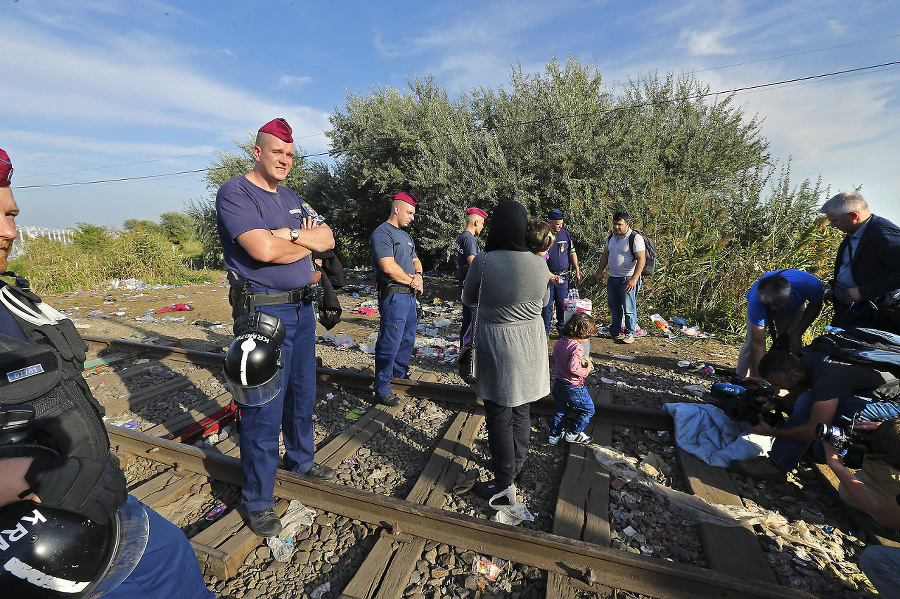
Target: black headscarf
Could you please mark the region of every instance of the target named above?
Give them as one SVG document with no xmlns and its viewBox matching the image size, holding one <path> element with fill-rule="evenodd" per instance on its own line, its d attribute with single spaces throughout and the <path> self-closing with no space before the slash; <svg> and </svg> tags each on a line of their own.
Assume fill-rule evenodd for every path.
<svg viewBox="0 0 900 599">
<path fill-rule="evenodd" d="M 527 212 L 524 206 L 515 200 L 508 200 L 500 203 L 492 210 L 490 228 L 486 244 L 485 251 L 504 250 L 525 252 L 530 251 L 525 242 L 526 227 L 528 218 Z"/>
</svg>

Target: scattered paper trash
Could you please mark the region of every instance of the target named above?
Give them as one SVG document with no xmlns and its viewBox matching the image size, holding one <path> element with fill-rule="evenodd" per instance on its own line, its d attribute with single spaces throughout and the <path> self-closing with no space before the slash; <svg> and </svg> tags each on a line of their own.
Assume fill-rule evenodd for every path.
<svg viewBox="0 0 900 599">
<path fill-rule="evenodd" d="M 682 368 L 685 368 L 690 367 L 694 364 L 692 361 L 686 360 L 681 360 L 677 362 L 677 365 Z"/>
<path fill-rule="evenodd" d="M 488 581 L 497 581 L 508 563 L 497 559 L 497 563 L 493 562 L 486 557 L 482 556 L 476 556 L 473 561 L 472 570 L 473 574 L 485 577 Z"/>
<path fill-rule="evenodd" d="M 330 591 L 330 582 L 326 582 L 310 592 L 310 599 L 321 599 L 326 593 Z"/>
<path fill-rule="evenodd" d="M 615 380 L 602 377 L 601 378 L 601 382 L 605 383 L 606 384 L 615 385 L 616 383 L 616 381 Z"/>
<path fill-rule="evenodd" d="M 710 392 L 710 389 L 704 386 L 700 385 L 687 385 L 682 388 L 695 396 L 702 398 L 705 394 Z"/>
<path fill-rule="evenodd" d="M 354 347 L 355 343 L 353 339 L 350 335 L 342 334 L 335 337 L 334 344 L 338 347 L 345 348 L 349 348 Z"/>
<path fill-rule="evenodd" d="M 612 354 L 611 357 L 616 359 L 630 361 L 632 361 L 636 358 L 633 356 L 628 356 L 616 354 Z"/>
<path fill-rule="evenodd" d="M 372 355 L 374 355 L 375 351 L 375 343 L 360 343 L 358 346 L 359 349 L 365 353 Z"/>
<path fill-rule="evenodd" d="M 436 318 L 433 322 L 434 327 L 438 327 L 438 328 L 447 326 L 451 324 L 451 320 L 444 318 Z"/>
<path fill-rule="evenodd" d="M 630 525 L 621 531 L 629 537 L 631 537 L 635 536 L 636 532 L 636 530 Z"/>
</svg>

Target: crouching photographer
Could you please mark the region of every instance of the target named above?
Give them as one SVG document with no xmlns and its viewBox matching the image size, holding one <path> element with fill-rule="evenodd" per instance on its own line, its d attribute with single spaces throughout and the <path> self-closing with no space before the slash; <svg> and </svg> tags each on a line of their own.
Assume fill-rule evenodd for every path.
<svg viewBox="0 0 900 599">
<path fill-rule="evenodd" d="M 866 531 L 896 541 L 900 540 L 900 418 L 894 418 L 880 423 L 859 423 L 855 426 L 861 429 L 874 427 L 869 443 L 869 453 L 865 454 L 860 472 L 854 473 L 843 463 L 841 452 L 827 442 L 823 443 L 826 462 L 841 482 L 841 496 L 850 506 L 868 514 Z M 859 561 L 859 566 L 883 597 L 900 597 L 900 546 L 869 546 L 862 554 Z"/>
<path fill-rule="evenodd" d="M 731 462 L 729 468 L 734 472 L 759 479 L 783 480 L 788 472 L 796 468 L 806 451 L 811 449 L 822 460 L 821 448 L 815 434 L 817 425 L 821 423 L 839 425 L 858 414 L 863 421 L 881 421 L 900 416 L 900 404 L 895 403 L 899 389 L 897 377 L 886 369 L 880 369 L 875 365 L 844 362 L 820 352 L 803 349 L 796 354 L 781 350 L 771 350 L 760 360 L 759 371 L 761 376 L 777 390 L 785 389 L 789 392 L 785 399 L 792 411 L 782 427 L 774 427 L 763 420 L 748 429 L 752 432 L 773 437 L 775 441 L 769 455 Z"/>
</svg>

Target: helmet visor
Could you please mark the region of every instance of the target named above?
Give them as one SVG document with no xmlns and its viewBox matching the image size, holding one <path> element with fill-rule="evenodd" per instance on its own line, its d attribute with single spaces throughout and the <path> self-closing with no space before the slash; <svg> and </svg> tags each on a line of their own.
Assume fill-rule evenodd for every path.
<svg viewBox="0 0 900 599">
<path fill-rule="evenodd" d="M 262 405 L 270 401 L 282 390 L 284 378 L 283 369 L 279 368 L 271 379 L 267 382 L 257 386 L 244 386 L 230 378 L 227 372 L 223 371 L 233 397 L 238 404 L 245 406 L 253 407 Z"/>
<path fill-rule="evenodd" d="M 118 529 L 118 545 L 116 549 L 116 557 L 109 567 L 103 580 L 91 591 L 84 596 L 93 599 L 98 598 L 118 587 L 133 571 L 142 557 L 147 545 L 149 537 L 149 518 L 144 506 L 130 494 L 125 505 L 121 507 L 114 519 Z"/>
</svg>

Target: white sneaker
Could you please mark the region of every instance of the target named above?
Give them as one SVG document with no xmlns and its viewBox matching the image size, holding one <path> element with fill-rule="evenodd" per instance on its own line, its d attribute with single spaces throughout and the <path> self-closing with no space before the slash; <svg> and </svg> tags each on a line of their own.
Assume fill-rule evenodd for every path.
<svg viewBox="0 0 900 599">
<path fill-rule="evenodd" d="M 583 432 L 585 431 L 581 431 L 577 433 L 566 433 L 565 438 L 568 443 L 575 444 L 583 444 L 588 443 L 592 440 L 591 436 Z"/>
<path fill-rule="evenodd" d="M 626 334 L 621 338 L 623 343 L 628 344 L 633 344 L 635 340 L 635 336 L 632 334 Z"/>
<path fill-rule="evenodd" d="M 561 439 L 563 435 L 561 432 L 559 435 L 549 435 L 548 440 L 549 445 L 550 445 L 554 446 L 558 444 Z"/>
</svg>

